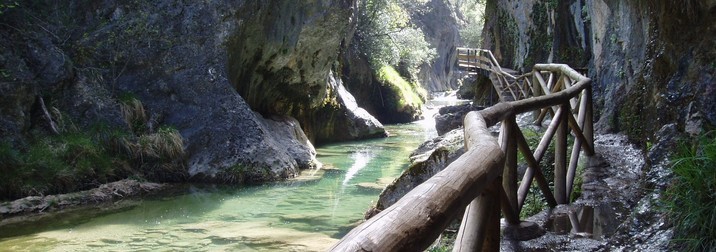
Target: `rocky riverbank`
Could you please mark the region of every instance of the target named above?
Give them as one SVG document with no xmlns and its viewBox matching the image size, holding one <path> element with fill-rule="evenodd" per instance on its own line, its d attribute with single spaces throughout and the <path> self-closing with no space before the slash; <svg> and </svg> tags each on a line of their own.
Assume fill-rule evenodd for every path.
<svg viewBox="0 0 716 252">
<path fill-rule="evenodd" d="M 157 194 L 167 190 L 170 186 L 163 184 L 148 182 L 141 182 L 129 179 L 128 179 L 105 184 L 93 189 L 73 193 L 42 196 L 31 196 L 7 202 L 0 203 L 0 226 L 5 226 L 13 224 L 50 218 L 54 215 L 85 209 L 99 208 L 106 212 L 110 209 L 127 207 L 131 202 L 121 202 Z"/>
</svg>

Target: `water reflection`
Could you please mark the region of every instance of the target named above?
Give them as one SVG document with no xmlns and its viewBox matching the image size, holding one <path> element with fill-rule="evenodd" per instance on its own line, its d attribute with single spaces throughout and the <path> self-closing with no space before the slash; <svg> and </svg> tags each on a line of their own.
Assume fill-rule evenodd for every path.
<svg viewBox="0 0 716 252">
<path fill-rule="evenodd" d="M 426 139 L 436 135 L 433 124 L 423 121 L 418 123 L 386 126 L 392 137 L 328 145 L 317 148 L 318 158 L 326 169 L 303 171 L 300 177 L 295 180 L 250 187 L 189 185 L 177 189 L 181 192 L 170 196 L 136 201 L 126 207 L 110 212 L 94 208 L 77 212 L 70 218 L 59 216 L 36 223 L 23 223 L 24 232 L 6 227 L 0 227 L 0 251 L 106 251 L 110 250 L 133 251 L 169 250 L 190 251 L 204 250 L 259 251 L 323 251 L 340 238 L 358 221 L 363 219 L 363 215 L 377 197 L 379 190 L 367 190 L 357 187 L 362 184 L 381 184 L 400 175 L 409 163 L 409 154 Z"/>
<path fill-rule="evenodd" d="M 576 205 L 555 209 L 552 213 L 546 224 L 547 228 L 551 231 L 559 235 L 570 234 L 597 240 L 601 240 L 614 234 L 618 225 L 618 203 L 611 204 L 605 203 L 594 205 Z"/>
</svg>

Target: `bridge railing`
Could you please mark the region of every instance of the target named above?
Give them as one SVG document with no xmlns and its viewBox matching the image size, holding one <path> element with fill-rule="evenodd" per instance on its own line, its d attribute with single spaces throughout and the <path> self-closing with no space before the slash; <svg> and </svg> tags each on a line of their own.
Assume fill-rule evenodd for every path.
<svg viewBox="0 0 716 252">
<path fill-rule="evenodd" d="M 465 142 L 467 151 L 443 170 L 409 192 L 397 202 L 357 227 L 331 248 L 332 251 L 418 251 L 426 249 L 461 211 L 465 209 L 460 228 L 453 251 L 498 250 L 500 241 L 500 211 L 510 225 L 520 223 L 519 215 L 532 182 L 536 182 L 550 207 L 569 203 L 580 152 L 584 151 L 588 155 L 593 155 L 592 105 L 591 80 L 578 73 L 565 64 L 538 64 L 530 74 L 524 77 L 532 79 L 530 91 L 537 96 L 513 102 L 503 102 L 478 112 L 471 112 L 464 119 Z M 552 119 L 539 144 L 533 151 L 515 121 L 515 115 L 530 111 L 540 111 L 537 122 L 541 123 L 550 114 Z M 539 164 L 551 143 L 555 146 L 554 179 L 554 191 L 549 185 Z M 517 151 L 522 153 L 529 167 L 519 183 L 517 169 Z M 488 128 L 500 123 L 500 135 L 497 140 L 489 133 Z M 567 157 L 569 137 L 574 138 L 571 156 Z"/>
<path fill-rule="evenodd" d="M 457 56 L 457 63 L 458 67 L 465 69 L 471 72 L 478 72 L 483 71 L 494 74 L 496 79 L 499 83 L 499 87 L 503 89 L 497 91 L 504 91 L 508 93 L 516 100 L 527 98 L 532 96 L 530 87 L 532 83 L 529 78 L 530 74 L 521 75 L 515 76 L 510 72 L 501 67 L 499 63 L 491 51 L 489 50 L 474 48 L 461 48 L 456 48 Z M 498 92 L 498 94 L 502 97 L 502 92 Z"/>
</svg>

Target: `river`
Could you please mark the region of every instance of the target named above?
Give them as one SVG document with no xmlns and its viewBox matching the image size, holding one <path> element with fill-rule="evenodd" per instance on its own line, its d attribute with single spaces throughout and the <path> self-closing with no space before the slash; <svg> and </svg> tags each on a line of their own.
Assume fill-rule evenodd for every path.
<svg viewBox="0 0 716 252">
<path fill-rule="evenodd" d="M 169 251 L 173 250 L 192 251 L 324 251 L 344 235 L 363 218 L 363 214 L 373 203 L 380 191 L 373 186 L 382 186 L 396 178 L 407 167 L 409 154 L 422 142 L 436 136 L 433 120 L 428 119 L 408 124 L 385 126 L 391 136 L 386 138 L 327 145 L 317 148 L 317 159 L 323 163 L 324 169 L 303 171 L 296 179 L 259 186 L 229 186 L 185 185 L 180 187 L 178 194 L 141 200 L 119 210 L 103 213 L 89 210 L 32 224 L 26 224 L 16 230 L 0 230 L 0 251 Z M 451 99 L 442 98 L 430 102 L 425 116 L 430 119 L 437 106 L 452 103 Z"/>
</svg>

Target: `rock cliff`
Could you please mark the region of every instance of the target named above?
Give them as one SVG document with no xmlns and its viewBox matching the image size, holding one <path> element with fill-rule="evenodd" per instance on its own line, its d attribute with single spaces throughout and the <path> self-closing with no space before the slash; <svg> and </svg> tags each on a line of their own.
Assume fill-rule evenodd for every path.
<svg viewBox="0 0 716 252">
<path fill-rule="evenodd" d="M 460 43 L 460 37 L 458 23 L 455 10 L 451 5 L 449 1 L 439 0 L 432 0 L 422 4 L 417 4 L 412 8 L 408 8 L 411 15 L 411 19 L 423 32 L 427 41 L 432 47 L 436 49 L 436 58 L 429 64 L 423 64 L 419 74 L 422 85 L 430 92 L 436 92 L 454 90 L 458 88 L 458 85 L 455 70 L 455 47 Z"/>
<path fill-rule="evenodd" d="M 576 68 L 587 68 L 589 77 L 594 80 L 595 105 L 600 113 L 598 128 L 604 132 L 615 131 L 624 131 L 633 139 L 643 143 L 653 141 L 655 132 L 667 123 L 678 122 L 681 130 L 698 131 L 712 129 L 715 124 L 713 109 L 716 104 L 713 92 L 716 82 L 713 77 L 715 71 L 714 62 L 716 51 L 713 46 L 715 24 L 713 16 L 716 1 L 688 1 L 675 5 L 667 1 L 636 1 L 628 2 L 604 0 L 577 1 L 571 0 L 549 1 L 507 1 L 493 0 L 486 3 L 487 22 L 484 28 L 484 47 L 491 49 L 505 66 L 528 71 L 534 63 L 545 62 L 567 63 Z"/>
<path fill-rule="evenodd" d="M 381 136 L 385 134 L 381 124 L 359 107 L 332 72 L 342 41 L 346 38 L 354 2 L 349 0 L 321 1 L 215 1 L 198 3 L 191 1 L 115 1 L 89 2 L 78 1 L 50 4 L 39 1 L 24 1 L 8 9 L 4 4 L 0 18 L 0 112 L 0 141 L 21 153 L 27 151 L 32 139 L 53 134 L 50 124 L 64 118 L 63 124 L 80 131 L 99 125 L 122 131 L 137 130 L 124 122 L 121 97 L 129 95 L 138 101 L 147 118 L 141 129 L 152 133 L 163 127 L 176 128 L 184 141 L 184 176 L 194 180 L 212 182 L 260 182 L 293 176 L 300 169 L 315 165 L 315 152 L 308 139 L 324 142 Z"/>
</svg>

